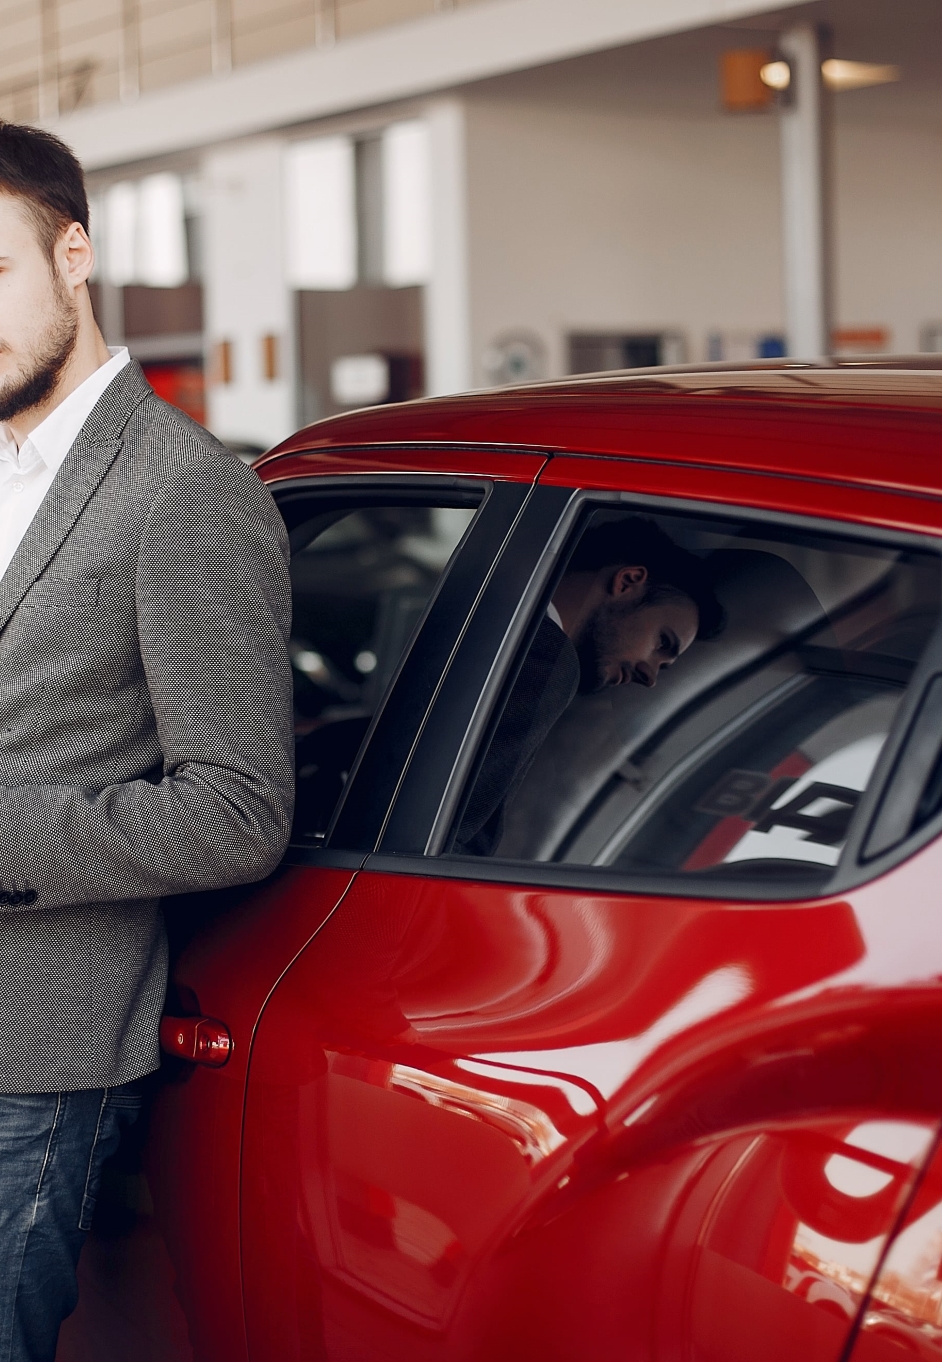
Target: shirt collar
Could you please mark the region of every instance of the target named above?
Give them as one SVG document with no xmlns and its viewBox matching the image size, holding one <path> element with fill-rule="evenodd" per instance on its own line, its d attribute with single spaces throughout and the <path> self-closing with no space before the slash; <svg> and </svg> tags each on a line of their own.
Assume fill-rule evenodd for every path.
<svg viewBox="0 0 942 1362">
<path fill-rule="evenodd" d="M 17 450 L 15 442 L 5 423 L 0 422 L 0 462 L 16 466 L 20 465 L 20 454 Z M 28 439 L 24 445 L 24 449 L 29 442 Z"/>
<path fill-rule="evenodd" d="M 546 610 L 546 616 L 562 630 L 563 624 L 560 614 L 554 604 L 550 602 Z"/>
<path fill-rule="evenodd" d="M 7 427 L 0 422 L 0 459 L 17 464 L 24 471 L 33 466 L 38 457 L 52 473 L 57 472 L 97 402 L 118 373 L 131 361 L 127 347 L 109 347 L 110 359 L 96 370 L 64 399 L 31 433 L 17 454 L 15 443 Z"/>
</svg>

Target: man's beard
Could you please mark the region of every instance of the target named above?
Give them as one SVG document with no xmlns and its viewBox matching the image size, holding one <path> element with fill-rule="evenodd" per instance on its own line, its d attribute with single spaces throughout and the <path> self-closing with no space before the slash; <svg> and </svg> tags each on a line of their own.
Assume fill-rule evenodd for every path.
<svg viewBox="0 0 942 1362">
<path fill-rule="evenodd" d="M 612 684 L 605 673 L 605 663 L 617 650 L 617 641 L 626 616 L 642 608 L 645 603 L 643 599 L 636 602 L 607 602 L 599 606 L 585 623 L 575 643 L 580 666 L 579 694 L 590 694 L 598 692 Z"/>
<path fill-rule="evenodd" d="M 50 326 L 28 358 L 25 375 L 12 376 L 0 384 L 0 421 L 8 421 L 38 407 L 52 395 L 64 369 L 75 348 L 78 328 L 78 317 L 76 309 L 60 295 L 57 299 L 56 314 Z"/>
</svg>

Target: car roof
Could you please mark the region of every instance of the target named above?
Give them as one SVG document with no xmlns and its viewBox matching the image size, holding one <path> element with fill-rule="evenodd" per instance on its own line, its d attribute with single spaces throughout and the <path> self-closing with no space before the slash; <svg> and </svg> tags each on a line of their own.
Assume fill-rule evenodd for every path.
<svg viewBox="0 0 942 1362">
<path fill-rule="evenodd" d="M 297 432 L 266 456 L 318 452 L 440 446 L 601 455 L 610 458 L 655 458 L 745 468 L 942 494 L 942 356 L 925 355 L 898 359 L 836 360 L 818 364 L 782 361 L 632 370 L 373 407 L 321 420 Z"/>
</svg>

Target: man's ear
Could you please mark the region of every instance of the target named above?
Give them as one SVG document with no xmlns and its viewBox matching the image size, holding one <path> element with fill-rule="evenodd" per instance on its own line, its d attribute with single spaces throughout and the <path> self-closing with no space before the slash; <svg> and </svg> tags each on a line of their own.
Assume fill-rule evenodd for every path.
<svg viewBox="0 0 942 1362">
<path fill-rule="evenodd" d="M 610 579 L 608 588 L 609 594 L 616 598 L 641 594 L 648 580 L 648 569 L 642 565 L 624 566 L 617 569 Z"/>
<path fill-rule="evenodd" d="M 94 251 L 85 229 L 76 221 L 64 230 L 57 243 L 55 251 L 57 265 L 62 273 L 64 283 L 73 291 L 88 280 L 94 266 Z"/>
</svg>

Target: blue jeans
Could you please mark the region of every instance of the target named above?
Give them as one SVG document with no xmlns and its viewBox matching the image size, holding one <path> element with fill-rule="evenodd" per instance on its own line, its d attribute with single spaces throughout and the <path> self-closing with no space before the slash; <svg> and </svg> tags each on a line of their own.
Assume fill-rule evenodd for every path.
<svg viewBox="0 0 942 1362">
<path fill-rule="evenodd" d="M 54 1362 L 60 1323 L 74 1310 L 78 1296 L 76 1269 L 81 1248 L 91 1224 L 103 1163 L 116 1150 L 122 1129 L 137 1117 L 142 1101 L 136 1084 L 111 1089 L 27 1095 L 0 1095 L 0 1362 Z"/>
</svg>

